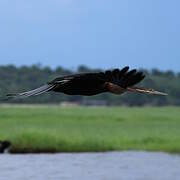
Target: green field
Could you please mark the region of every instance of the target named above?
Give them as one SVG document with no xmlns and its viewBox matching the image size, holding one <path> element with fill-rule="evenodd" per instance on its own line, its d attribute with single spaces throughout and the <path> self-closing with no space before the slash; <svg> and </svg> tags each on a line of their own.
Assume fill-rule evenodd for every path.
<svg viewBox="0 0 180 180">
<path fill-rule="evenodd" d="M 147 150 L 151 151 L 180 152 L 180 108 L 176 107 L 164 107 L 160 108 L 150 107 L 138 108 L 116 107 L 62 107 L 53 105 L 45 106 L 7 106 L 0 105 L 0 140 L 9 140 L 13 143 L 10 152 L 15 153 L 56 152 L 88 152 L 120 150 Z"/>
</svg>

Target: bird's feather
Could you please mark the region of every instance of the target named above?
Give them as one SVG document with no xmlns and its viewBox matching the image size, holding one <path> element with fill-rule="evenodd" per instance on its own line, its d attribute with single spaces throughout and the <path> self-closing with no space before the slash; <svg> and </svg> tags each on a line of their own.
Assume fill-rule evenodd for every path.
<svg viewBox="0 0 180 180">
<path fill-rule="evenodd" d="M 26 98 L 27 97 L 39 95 L 43 93 L 51 90 L 55 85 L 52 85 L 46 84 L 38 88 L 33 90 L 20 93 L 14 94 L 7 94 L 5 98 L 4 98 L 5 100 L 8 99 L 6 100 L 13 99 Z"/>
</svg>

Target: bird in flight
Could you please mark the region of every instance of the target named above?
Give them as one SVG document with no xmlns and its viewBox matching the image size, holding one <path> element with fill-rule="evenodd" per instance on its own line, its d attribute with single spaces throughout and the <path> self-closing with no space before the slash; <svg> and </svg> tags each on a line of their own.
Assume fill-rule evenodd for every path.
<svg viewBox="0 0 180 180">
<path fill-rule="evenodd" d="M 59 77 L 36 89 L 30 91 L 14 94 L 10 94 L 6 95 L 7 100 L 8 99 L 15 99 L 24 98 L 32 96 L 36 96 L 46 92 L 52 91 L 59 92 L 69 95 L 80 95 L 89 96 L 96 95 L 101 93 L 108 92 L 115 94 L 120 95 L 126 92 L 139 93 L 143 93 L 157 95 L 166 95 L 168 94 L 164 93 L 150 89 L 134 86 L 145 78 L 145 76 L 143 72 L 139 72 L 135 69 L 129 71 L 129 67 L 127 66 L 122 69 L 106 70 L 108 71 L 103 72 L 87 73 L 83 73 L 70 75 Z"/>
</svg>

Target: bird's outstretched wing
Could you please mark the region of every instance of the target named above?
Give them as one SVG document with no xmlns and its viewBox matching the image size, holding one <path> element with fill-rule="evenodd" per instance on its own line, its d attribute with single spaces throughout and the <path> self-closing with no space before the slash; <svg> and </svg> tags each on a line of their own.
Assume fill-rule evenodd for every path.
<svg viewBox="0 0 180 180">
<path fill-rule="evenodd" d="M 96 82 L 101 83 L 105 83 L 107 82 L 112 83 L 121 87 L 124 88 L 132 86 L 138 83 L 144 79 L 145 77 L 146 76 L 142 73 L 144 72 L 139 72 L 135 69 L 129 71 L 129 67 L 127 66 L 121 69 L 108 70 L 104 72 L 87 73 L 77 74 L 67 76 L 63 77 L 59 77 L 50 82 L 50 84 L 61 84 L 62 81 L 67 81 L 67 83 L 74 81 L 75 82 L 78 84 L 82 85 L 82 84 L 83 81 L 88 82 L 86 81 L 90 82 L 90 81 L 94 84 L 96 84 Z M 66 84 L 65 82 L 64 84 Z"/>
<path fill-rule="evenodd" d="M 143 72 L 139 72 L 135 69 L 129 71 L 129 67 L 128 66 L 124 67 L 124 68 L 120 70 L 121 69 L 115 69 L 111 71 L 110 70 L 106 71 L 103 73 L 101 73 L 102 79 L 103 77 L 105 81 L 120 86 L 121 88 L 125 88 L 133 86 L 141 81 L 145 78 L 145 74 L 144 76 Z"/>
</svg>

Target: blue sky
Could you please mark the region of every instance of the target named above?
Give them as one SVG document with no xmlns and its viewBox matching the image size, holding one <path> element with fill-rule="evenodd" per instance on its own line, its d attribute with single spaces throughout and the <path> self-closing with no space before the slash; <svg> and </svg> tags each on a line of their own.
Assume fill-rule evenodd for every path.
<svg viewBox="0 0 180 180">
<path fill-rule="evenodd" d="M 106 68 L 121 67 L 128 64 L 132 67 L 141 67 L 150 69 L 155 67 L 164 70 L 170 69 L 180 71 L 180 0 L 98 0 L 90 0 L 86 1 L 82 0 L 33 0 L 29 1 L 21 0 L 0 0 L 0 64 L 29 65 L 39 63 L 53 67 L 60 66 L 71 68 L 76 68 L 78 65 L 83 64 L 92 67 Z"/>
</svg>

